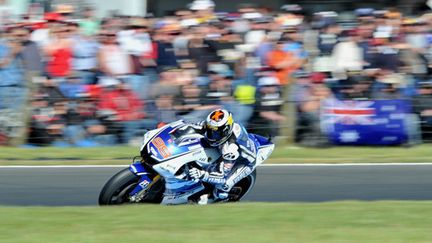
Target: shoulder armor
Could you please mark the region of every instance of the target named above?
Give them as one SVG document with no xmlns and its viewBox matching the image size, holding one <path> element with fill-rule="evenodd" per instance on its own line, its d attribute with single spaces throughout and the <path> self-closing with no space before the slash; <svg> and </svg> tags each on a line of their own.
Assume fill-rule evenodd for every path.
<svg viewBox="0 0 432 243">
<path fill-rule="evenodd" d="M 238 138 L 241 136 L 242 130 L 241 126 L 237 123 L 234 123 L 233 129 L 233 133 L 237 139 Z"/>
<path fill-rule="evenodd" d="M 233 161 L 239 158 L 239 146 L 234 143 L 224 143 L 221 150 L 222 154 L 222 156 L 224 160 Z"/>
</svg>

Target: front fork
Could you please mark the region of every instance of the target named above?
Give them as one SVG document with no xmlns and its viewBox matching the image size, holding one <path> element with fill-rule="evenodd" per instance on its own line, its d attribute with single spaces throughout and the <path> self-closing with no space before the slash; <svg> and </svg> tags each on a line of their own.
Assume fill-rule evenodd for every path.
<svg viewBox="0 0 432 243">
<path fill-rule="evenodd" d="M 144 197 L 149 188 L 157 181 L 160 179 L 160 175 L 156 175 L 152 180 L 149 176 L 151 174 L 146 170 L 143 164 L 139 161 L 135 162 L 129 166 L 129 170 L 136 175 L 140 177 L 139 181 L 135 188 L 129 193 L 129 198 L 131 202 L 140 202 Z"/>
</svg>

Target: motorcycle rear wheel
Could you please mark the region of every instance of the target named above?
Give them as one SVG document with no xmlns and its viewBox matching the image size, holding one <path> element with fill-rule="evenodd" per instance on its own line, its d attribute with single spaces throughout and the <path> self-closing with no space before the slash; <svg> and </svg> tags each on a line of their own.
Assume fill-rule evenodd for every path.
<svg viewBox="0 0 432 243">
<path fill-rule="evenodd" d="M 256 178 L 257 174 L 255 169 L 250 175 L 246 177 L 241 180 L 235 185 L 234 186 L 229 193 L 228 202 L 234 202 L 239 201 L 254 187 L 256 180 Z M 241 190 L 238 189 L 240 188 Z"/>
</svg>

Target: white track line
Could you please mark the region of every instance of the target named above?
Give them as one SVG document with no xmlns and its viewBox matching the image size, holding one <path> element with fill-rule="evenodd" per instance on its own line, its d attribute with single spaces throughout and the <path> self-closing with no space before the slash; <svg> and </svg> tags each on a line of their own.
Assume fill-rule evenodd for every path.
<svg viewBox="0 0 432 243">
<path fill-rule="evenodd" d="M 432 166 L 432 163 L 353 163 L 335 164 L 318 163 L 314 164 L 263 164 L 259 167 L 331 167 L 352 166 L 419 166 L 423 165 Z M 4 165 L 0 167 L 1 168 L 31 168 L 29 169 L 38 168 L 124 168 L 129 165 Z"/>
</svg>

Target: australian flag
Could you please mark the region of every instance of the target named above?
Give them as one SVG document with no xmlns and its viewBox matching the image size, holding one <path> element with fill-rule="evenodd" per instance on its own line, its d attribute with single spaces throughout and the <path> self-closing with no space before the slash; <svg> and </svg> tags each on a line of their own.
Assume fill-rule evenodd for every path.
<svg viewBox="0 0 432 243">
<path fill-rule="evenodd" d="M 337 144 L 360 145 L 384 145 L 401 144 L 407 142 L 408 138 L 407 127 L 407 116 L 411 111 L 411 107 L 409 102 L 404 100 L 392 100 L 344 101 L 333 99 L 328 99 L 322 102 L 321 109 L 321 127 L 324 132 L 332 143 Z"/>
</svg>

